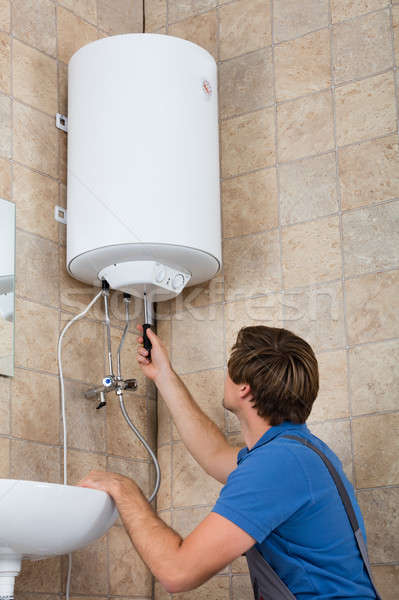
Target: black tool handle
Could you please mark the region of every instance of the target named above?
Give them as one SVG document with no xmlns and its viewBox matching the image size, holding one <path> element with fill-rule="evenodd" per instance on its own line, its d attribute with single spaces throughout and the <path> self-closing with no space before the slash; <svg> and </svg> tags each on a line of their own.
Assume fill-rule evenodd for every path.
<svg viewBox="0 0 399 600">
<path fill-rule="evenodd" d="M 150 362 L 151 360 L 151 354 L 152 344 L 147 334 L 147 329 L 151 327 L 151 324 L 143 324 L 143 342 L 144 348 L 148 351 L 148 355 L 147 357 Z"/>
</svg>

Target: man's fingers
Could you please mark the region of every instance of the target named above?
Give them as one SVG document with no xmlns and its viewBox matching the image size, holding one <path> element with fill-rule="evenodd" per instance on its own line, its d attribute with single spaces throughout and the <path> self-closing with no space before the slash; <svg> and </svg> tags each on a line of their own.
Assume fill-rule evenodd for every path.
<svg viewBox="0 0 399 600">
<path fill-rule="evenodd" d="M 142 356 L 146 356 L 148 355 L 148 351 L 144 348 L 138 348 L 138 353 L 142 355 Z"/>
<path fill-rule="evenodd" d="M 137 358 L 137 362 L 141 364 L 149 364 L 149 360 L 142 356 L 138 356 Z"/>
</svg>

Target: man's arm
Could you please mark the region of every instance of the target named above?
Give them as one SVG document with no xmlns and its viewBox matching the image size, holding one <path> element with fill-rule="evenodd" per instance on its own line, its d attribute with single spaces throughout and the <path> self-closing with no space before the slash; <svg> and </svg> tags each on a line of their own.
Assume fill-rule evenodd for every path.
<svg viewBox="0 0 399 600">
<path fill-rule="evenodd" d="M 207 473 L 222 483 L 226 482 L 228 476 L 236 467 L 237 455 L 240 448 L 230 446 L 223 434 L 213 421 L 201 410 L 182 381 L 172 369 L 166 349 L 159 338 L 150 330 L 146 330 L 152 343 L 151 362 L 146 359 L 147 351 L 141 346 L 138 350 L 137 360 L 144 374 L 154 381 L 168 407 L 183 442 L 195 459 Z M 137 340 L 142 343 L 142 337 Z"/>
<path fill-rule="evenodd" d="M 165 524 L 155 513 L 135 483 L 127 478 L 113 473 L 91 472 L 79 485 L 105 491 L 113 497 L 117 505 L 121 518 L 134 546 L 148 567 L 169 593 L 177 593 L 194 589 L 206 581 L 254 545 L 255 540 L 238 526 L 216 513 L 210 513 L 184 541 L 179 534 Z"/>
</svg>

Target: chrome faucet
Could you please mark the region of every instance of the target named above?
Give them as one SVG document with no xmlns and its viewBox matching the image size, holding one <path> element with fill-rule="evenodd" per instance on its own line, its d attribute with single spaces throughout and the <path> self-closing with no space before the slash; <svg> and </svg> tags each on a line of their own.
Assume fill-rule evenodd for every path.
<svg viewBox="0 0 399 600">
<path fill-rule="evenodd" d="M 109 374 L 102 380 L 102 385 L 88 390 L 84 394 L 86 398 L 92 398 L 98 396 L 100 402 L 96 408 L 99 409 L 106 405 L 106 394 L 114 390 L 119 397 L 125 389 L 133 391 L 137 390 L 138 385 L 136 379 L 123 379 L 121 373 L 121 352 L 129 326 L 129 305 L 131 301 L 131 295 L 127 293 L 123 293 L 123 301 L 125 305 L 125 326 L 121 338 L 117 353 L 117 374 L 115 375 L 113 369 L 111 342 L 111 336 L 109 312 L 109 303 L 110 287 L 107 281 L 103 278 L 102 283 L 102 293 L 104 300 L 105 318 L 105 322 L 107 334 L 107 350 L 109 369 Z"/>
</svg>

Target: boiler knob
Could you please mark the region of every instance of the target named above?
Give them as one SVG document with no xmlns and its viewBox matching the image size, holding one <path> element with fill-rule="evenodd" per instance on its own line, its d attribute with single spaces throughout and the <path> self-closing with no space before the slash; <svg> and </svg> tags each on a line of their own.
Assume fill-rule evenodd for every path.
<svg viewBox="0 0 399 600">
<path fill-rule="evenodd" d="M 176 274 L 173 280 L 173 286 L 174 290 L 176 290 L 180 288 L 184 285 L 184 276 L 181 274 Z"/>
<path fill-rule="evenodd" d="M 156 273 L 156 277 L 155 278 L 157 283 L 160 283 L 165 279 L 166 271 L 165 267 L 161 266 L 157 271 Z"/>
</svg>

